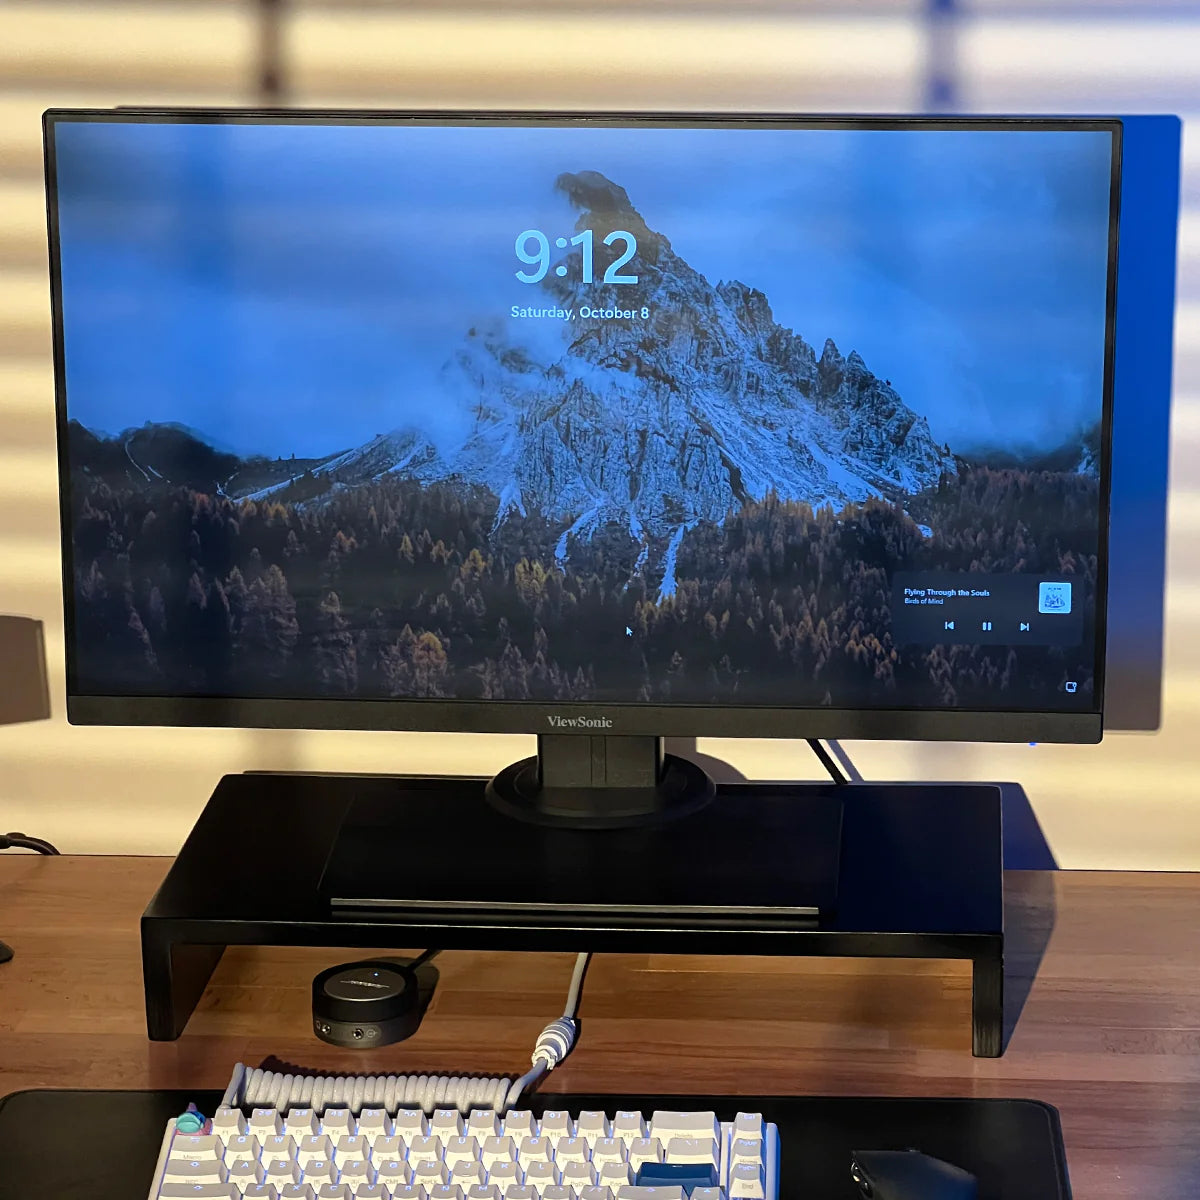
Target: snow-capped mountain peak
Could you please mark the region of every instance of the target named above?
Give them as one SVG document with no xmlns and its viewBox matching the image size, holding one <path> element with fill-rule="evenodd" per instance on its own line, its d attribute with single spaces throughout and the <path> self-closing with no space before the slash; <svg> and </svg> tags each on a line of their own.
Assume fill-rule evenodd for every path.
<svg viewBox="0 0 1200 1200">
<path fill-rule="evenodd" d="M 950 452 L 935 442 L 926 423 L 853 350 L 846 356 L 827 338 L 819 359 L 804 338 L 777 323 L 765 294 L 738 280 L 711 283 L 675 253 L 665 235 L 649 229 L 622 187 L 595 170 L 561 174 L 555 185 L 580 213 L 576 228 L 593 230 L 598 247 L 606 233 L 622 229 L 637 238 L 637 256 L 625 269 L 638 275 L 636 284 L 586 283 L 549 272 L 540 287 L 543 303 L 575 314 L 529 339 L 508 317 L 472 329 L 443 370 L 443 384 L 469 411 L 468 432 L 457 446 L 436 448 L 413 423 L 325 463 L 320 469 L 346 485 L 391 474 L 485 485 L 501 499 L 497 522 L 509 512 L 539 511 L 564 525 L 558 557 L 569 556 L 571 542 L 615 521 L 636 539 L 667 538 L 699 520 L 719 521 L 747 500 L 774 493 L 815 506 L 911 492 L 956 469 Z M 581 315 L 613 307 L 638 314 L 631 319 Z M 598 252 L 596 278 L 604 276 Z"/>
</svg>

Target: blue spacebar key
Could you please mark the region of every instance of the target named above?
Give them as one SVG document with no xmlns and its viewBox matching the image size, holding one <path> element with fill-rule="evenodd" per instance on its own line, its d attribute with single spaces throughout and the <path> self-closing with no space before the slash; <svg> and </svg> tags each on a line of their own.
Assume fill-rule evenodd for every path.
<svg viewBox="0 0 1200 1200">
<path fill-rule="evenodd" d="M 713 1187 L 718 1185 L 717 1173 L 714 1168 L 705 1164 L 692 1164 L 647 1162 L 638 1168 L 635 1182 L 636 1186 L 680 1186 L 689 1195 L 695 1187 Z"/>
</svg>

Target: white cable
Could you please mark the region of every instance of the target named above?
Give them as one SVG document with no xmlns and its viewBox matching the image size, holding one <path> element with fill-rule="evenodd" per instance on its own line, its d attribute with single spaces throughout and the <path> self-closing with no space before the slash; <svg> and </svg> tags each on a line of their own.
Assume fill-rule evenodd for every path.
<svg viewBox="0 0 1200 1200">
<path fill-rule="evenodd" d="M 559 1064 L 572 1051 L 578 1035 L 577 1011 L 590 953 L 581 953 L 576 958 L 563 1015 L 543 1028 L 531 1056 L 532 1068 L 514 1082 L 506 1078 L 434 1075 L 342 1076 L 305 1075 L 250 1069 L 236 1063 L 221 1105 L 270 1108 L 286 1113 L 290 1108 L 309 1107 L 320 1113 L 327 1107 L 349 1107 L 356 1113 L 366 1105 L 381 1104 L 393 1113 L 402 1107 L 420 1106 L 428 1115 L 440 1107 L 457 1107 L 463 1114 L 476 1107 L 506 1112 L 517 1102 L 523 1091 Z"/>
<path fill-rule="evenodd" d="M 568 995 L 563 1015 L 565 1017 L 574 1018 L 577 1012 L 585 974 L 591 957 L 591 953 L 581 953 L 577 957 L 568 991 Z"/>
<path fill-rule="evenodd" d="M 233 1107 L 239 1103 L 239 1096 L 242 1083 L 246 1070 L 243 1064 L 237 1063 L 234 1068 L 230 1082 L 223 1096 L 221 1103 L 221 1107 Z"/>
<path fill-rule="evenodd" d="M 591 958 L 590 952 L 577 955 L 563 1015 L 545 1027 L 540 1034 L 531 1058 L 532 1068 L 514 1082 L 506 1097 L 504 1111 L 511 1109 L 518 1101 L 523 1091 L 552 1070 L 571 1052 L 578 1036 L 578 1024 L 576 1016 L 586 970 Z"/>
<path fill-rule="evenodd" d="M 222 1101 L 222 1105 L 270 1108 L 283 1112 L 295 1107 L 310 1107 L 321 1113 L 328 1107 L 348 1107 L 357 1112 L 375 1097 L 384 1097 L 386 1107 L 393 1112 L 400 1107 L 418 1105 L 429 1115 L 438 1107 L 456 1107 L 464 1113 L 474 1107 L 500 1109 L 512 1085 L 509 1078 L 435 1075 L 385 1076 L 313 1076 L 288 1074 L 256 1069 L 249 1070 L 238 1063 Z"/>
</svg>

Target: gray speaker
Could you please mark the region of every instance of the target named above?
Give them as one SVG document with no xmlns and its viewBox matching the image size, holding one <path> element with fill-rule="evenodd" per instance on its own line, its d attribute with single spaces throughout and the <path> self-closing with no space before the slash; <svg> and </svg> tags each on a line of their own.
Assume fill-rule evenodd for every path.
<svg viewBox="0 0 1200 1200">
<path fill-rule="evenodd" d="M 3 681 L 0 685 L 0 726 L 43 719 L 51 716 L 42 622 L 28 617 L 0 615 L 0 662 L 3 666 Z"/>
</svg>

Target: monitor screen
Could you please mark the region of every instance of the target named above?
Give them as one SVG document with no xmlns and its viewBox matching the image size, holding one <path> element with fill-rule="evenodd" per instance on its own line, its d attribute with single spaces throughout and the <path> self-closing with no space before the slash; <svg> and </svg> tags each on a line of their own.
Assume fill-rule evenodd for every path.
<svg viewBox="0 0 1200 1200">
<path fill-rule="evenodd" d="M 506 703 L 572 726 L 607 708 L 1098 713 L 1101 693 L 1117 122 L 892 122 L 527 118 L 51 115 L 48 127 L 68 602 L 69 689 L 74 696 L 443 702 L 472 702 L 476 728 Z"/>
</svg>

